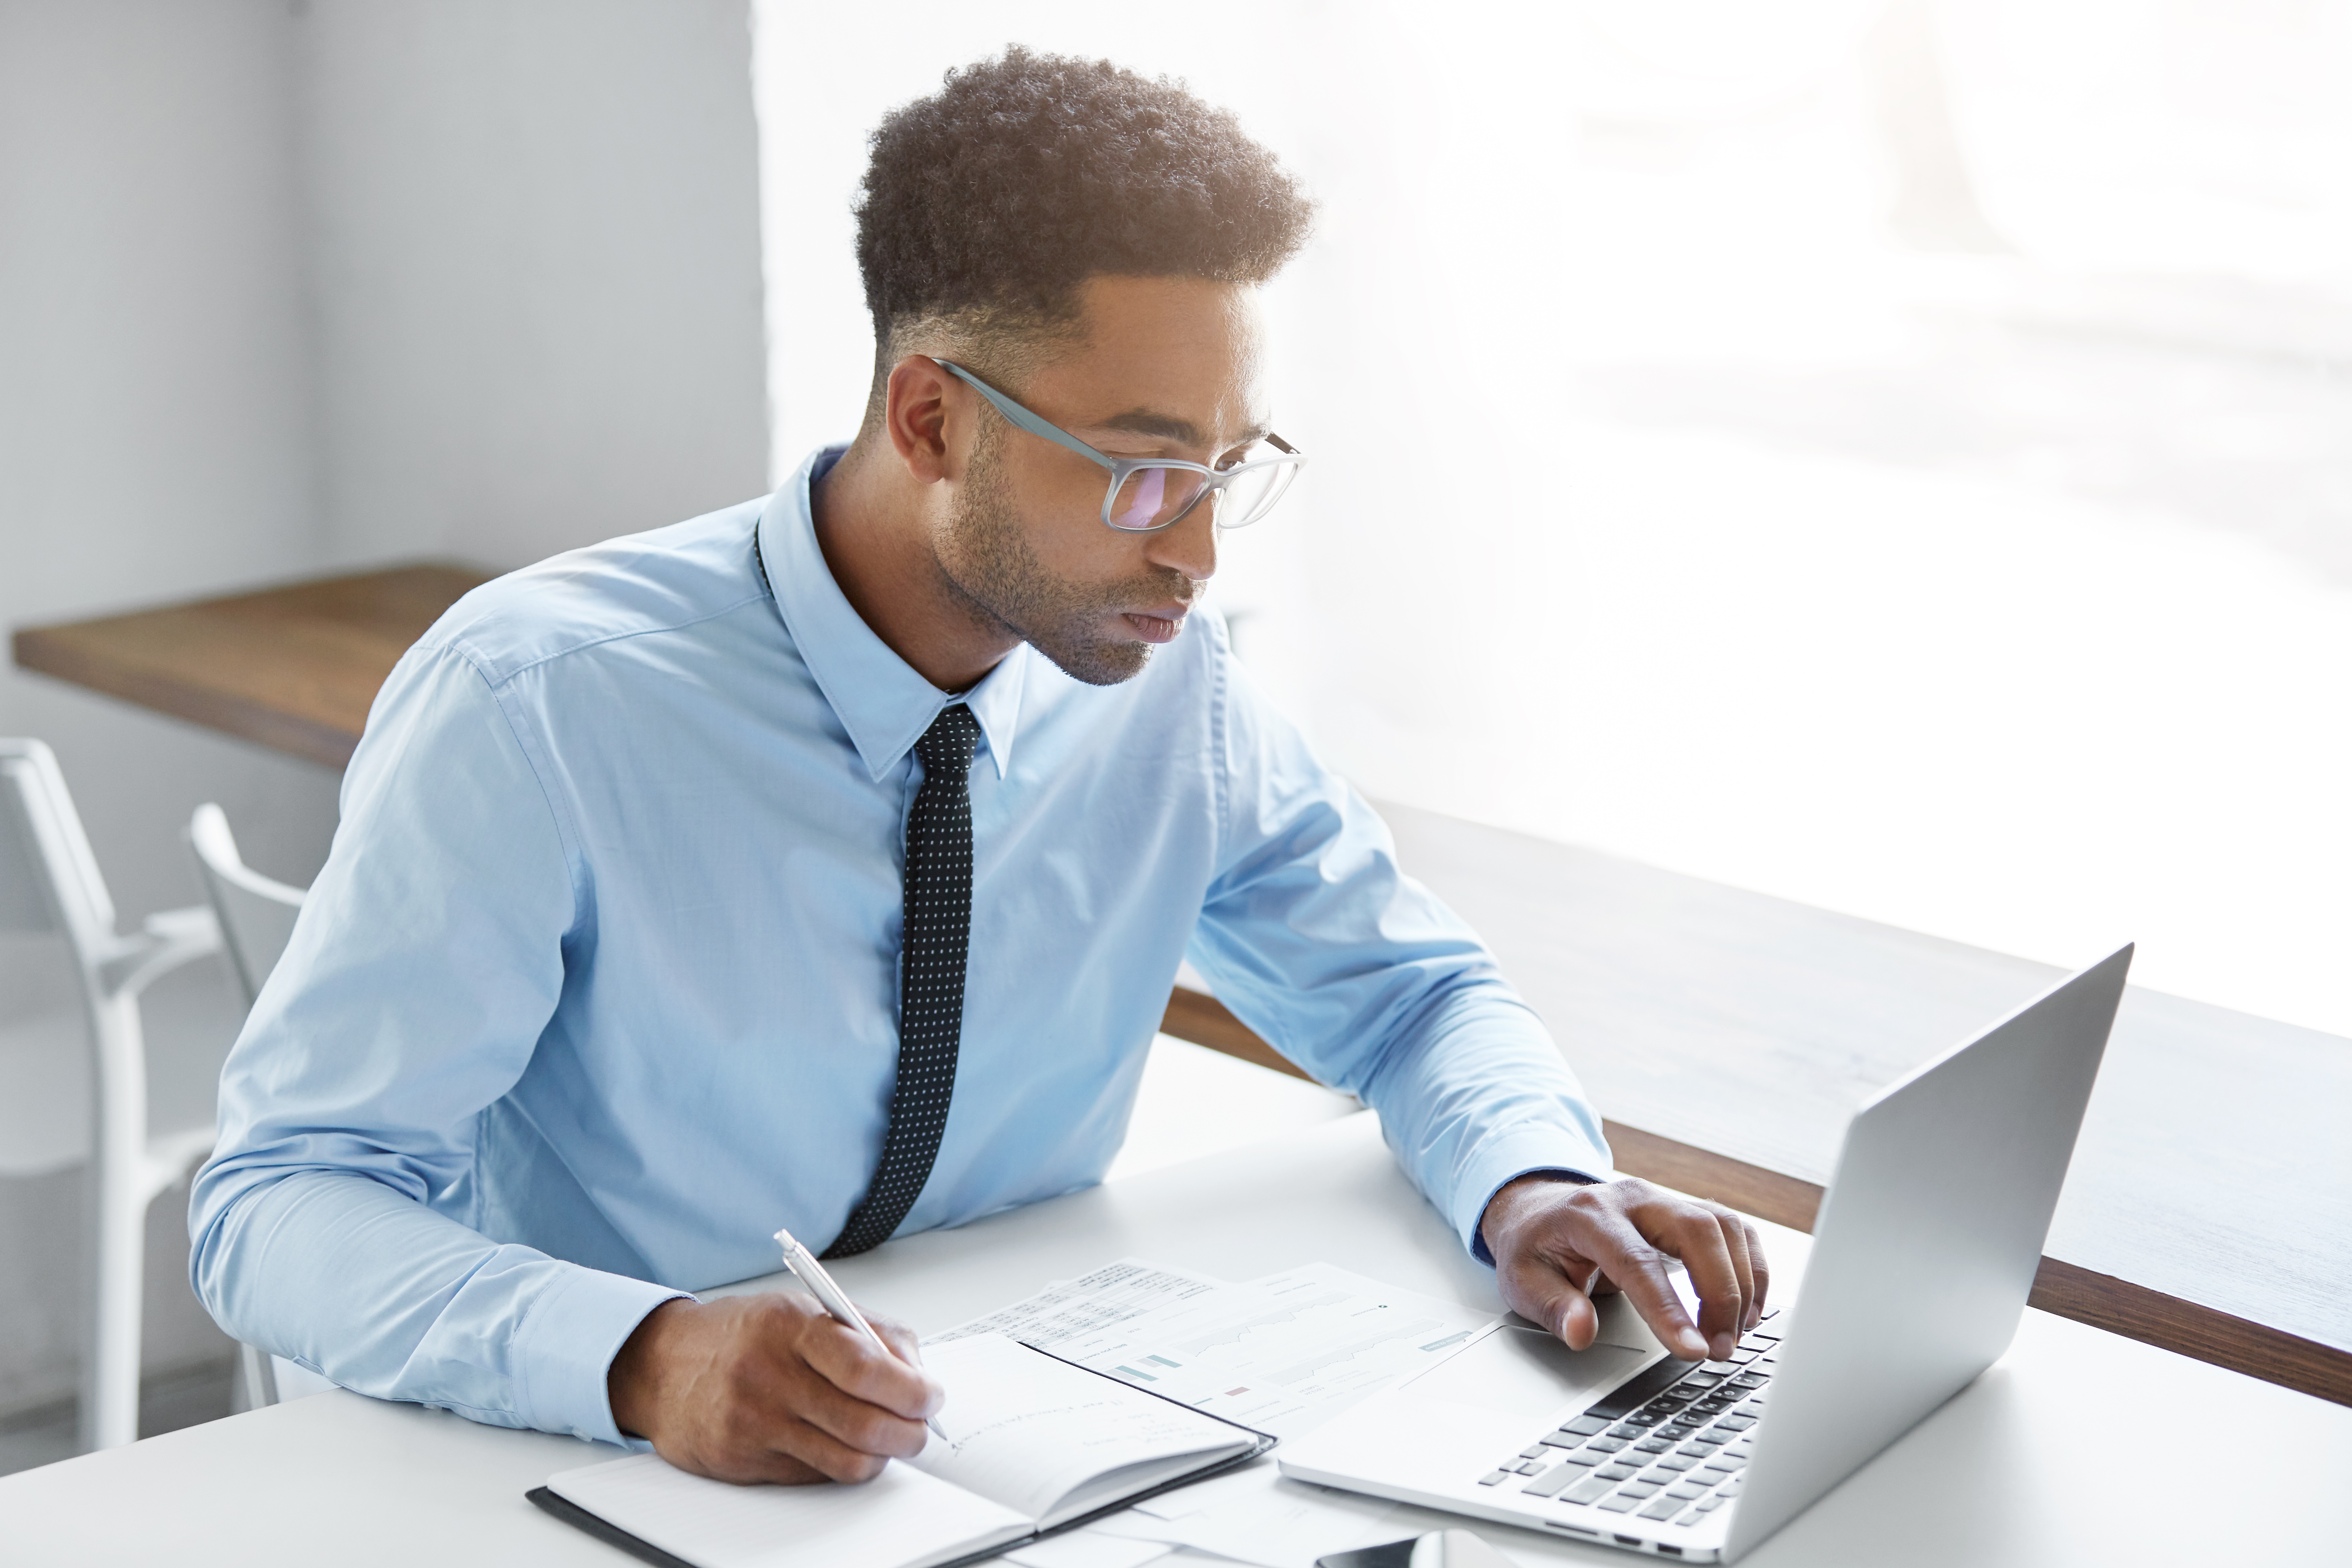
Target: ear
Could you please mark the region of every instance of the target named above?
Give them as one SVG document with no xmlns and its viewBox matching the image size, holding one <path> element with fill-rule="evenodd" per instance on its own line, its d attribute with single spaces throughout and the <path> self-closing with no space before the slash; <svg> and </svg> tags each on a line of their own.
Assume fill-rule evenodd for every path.
<svg viewBox="0 0 2352 1568">
<path fill-rule="evenodd" d="M 962 468 L 963 423 L 969 416 L 960 384 L 928 355 L 909 355 L 895 364 L 886 384 L 885 428 L 894 450 L 915 480 L 927 485 L 959 477 Z"/>
</svg>

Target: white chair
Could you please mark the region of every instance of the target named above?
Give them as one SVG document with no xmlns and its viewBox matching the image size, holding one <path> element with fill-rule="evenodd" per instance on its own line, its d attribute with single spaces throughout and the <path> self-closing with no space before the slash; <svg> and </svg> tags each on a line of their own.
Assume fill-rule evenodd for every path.
<svg viewBox="0 0 2352 1568">
<path fill-rule="evenodd" d="M 73 1072 L 54 1055 L 65 1036 L 53 1017 L 19 1031 L 18 1090 L 31 1089 L 52 1103 L 38 1114 L 16 1092 L 14 1120 L 45 1119 L 50 1129 L 47 1156 L 59 1165 L 86 1158 L 93 1162 L 96 1223 L 90 1342 L 84 1369 L 80 1434 L 86 1448 L 110 1447 L 136 1440 L 139 1408 L 145 1215 L 153 1198 L 184 1176 L 213 1145 L 214 1130 L 209 1124 L 157 1136 L 149 1131 L 146 1063 L 140 994 L 163 974 L 219 949 L 218 927 L 211 910 L 200 907 L 152 914 L 134 934 L 117 933 L 116 913 L 52 752 L 39 741 L 0 739 L 0 930 L 62 935 L 78 973 L 86 1026 L 82 1041 L 96 1072 Z"/>
<path fill-rule="evenodd" d="M 224 811 L 217 804 L 205 803 L 195 809 L 186 833 L 207 899 L 222 931 L 223 945 L 249 1008 L 286 948 L 306 891 L 262 875 L 245 865 Z M 286 1360 L 241 1344 L 242 1398 L 247 1408 L 258 1408 L 335 1386 L 328 1380 Z"/>
<path fill-rule="evenodd" d="M 289 942 L 306 891 L 264 876 L 245 865 L 221 806 L 209 802 L 195 808 L 186 836 L 195 858 L 205 895 L 221 928 L 223 945 L 249 1008 Z"/>
</svg>

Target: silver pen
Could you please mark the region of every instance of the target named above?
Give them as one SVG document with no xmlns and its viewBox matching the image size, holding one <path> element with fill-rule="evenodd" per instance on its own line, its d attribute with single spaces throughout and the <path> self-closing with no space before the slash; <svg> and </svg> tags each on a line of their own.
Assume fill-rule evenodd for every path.
<svg viewBox="0 0 2352 1568">
<path fill-rule="evenodd" d="M 835 1320 L 859 1333 L 884 1354 L 897 1357 L 897 1353 L 875 1331 L 810 1251 L 786 1230 L 778 1230 L 774 1238 L 782 1247 L 786 1267 L 804 1284 Z M 943 1442 L 951 1442 L 933 1416 L 925 1418 L 925 1426 Z"/>
</svg>

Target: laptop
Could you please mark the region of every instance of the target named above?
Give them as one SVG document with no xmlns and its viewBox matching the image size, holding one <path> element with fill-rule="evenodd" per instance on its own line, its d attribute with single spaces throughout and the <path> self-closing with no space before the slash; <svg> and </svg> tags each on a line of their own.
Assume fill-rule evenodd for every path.
<svg viewBox="0 0 2352 1568">
<path fill-rule="evenodd" d="M 1279 1451 L 1281 1471 L 1298 1479 L 1689 1562 L 1730 1562 L 1755 1546 L 1961 1390 L 2006 1350 L 2020 1321 L 2133 954 L 2126 945 L 1874 1097 L 1850 1121 L 1793 1305 L 1770 1311 L 1725 1363 L 1673 1359 L 1618 1298 L 1606 1303 L 1601 1337 L 1575 1352 L 1547 1333 L 1507 1321 L 1472 1340 L 1458 1353 Z"/>
</svg>

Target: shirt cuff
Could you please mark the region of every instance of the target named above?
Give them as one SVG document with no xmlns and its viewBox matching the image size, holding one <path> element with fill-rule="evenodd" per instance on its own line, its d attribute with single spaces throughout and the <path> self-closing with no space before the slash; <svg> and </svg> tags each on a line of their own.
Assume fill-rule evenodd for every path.
<svg viewBox="0 0 2352 1568">
<path fill-rule="evenodd" d="M 562 1283 L 526 1315 L 516 1330 L 515 1363 L 522 1374 L 517 1393 L 518 1414 L 533 1428 L 641 1449 L 647 1445 L 622 1436 L 610 1409 L 608 1378 L 611 1363 L 635 1330 L 654 1309 L 671 1300 L 692 1299 L 688 1293 L 618 1275 L 583 1268 L 566 1269 Z"/>
<path fill-rule="evenodd" d="M 1502 1187 L 1524 1175 L 1540 1173 L 1557 1173 L 1583 1184 L 1599 1184 L 1619 1179 L 1604 1146 L 1595 1147 L 1560 1128 L 1528 1128 L 1496 1138 L 1477 1152 L 1459 1185 L 1454 1223 L 1466 1247 L 1476 1260 L 1491 1268 L 1496 1263 L 1477 1229 L 1490 1202 Z"/>
</svg>

